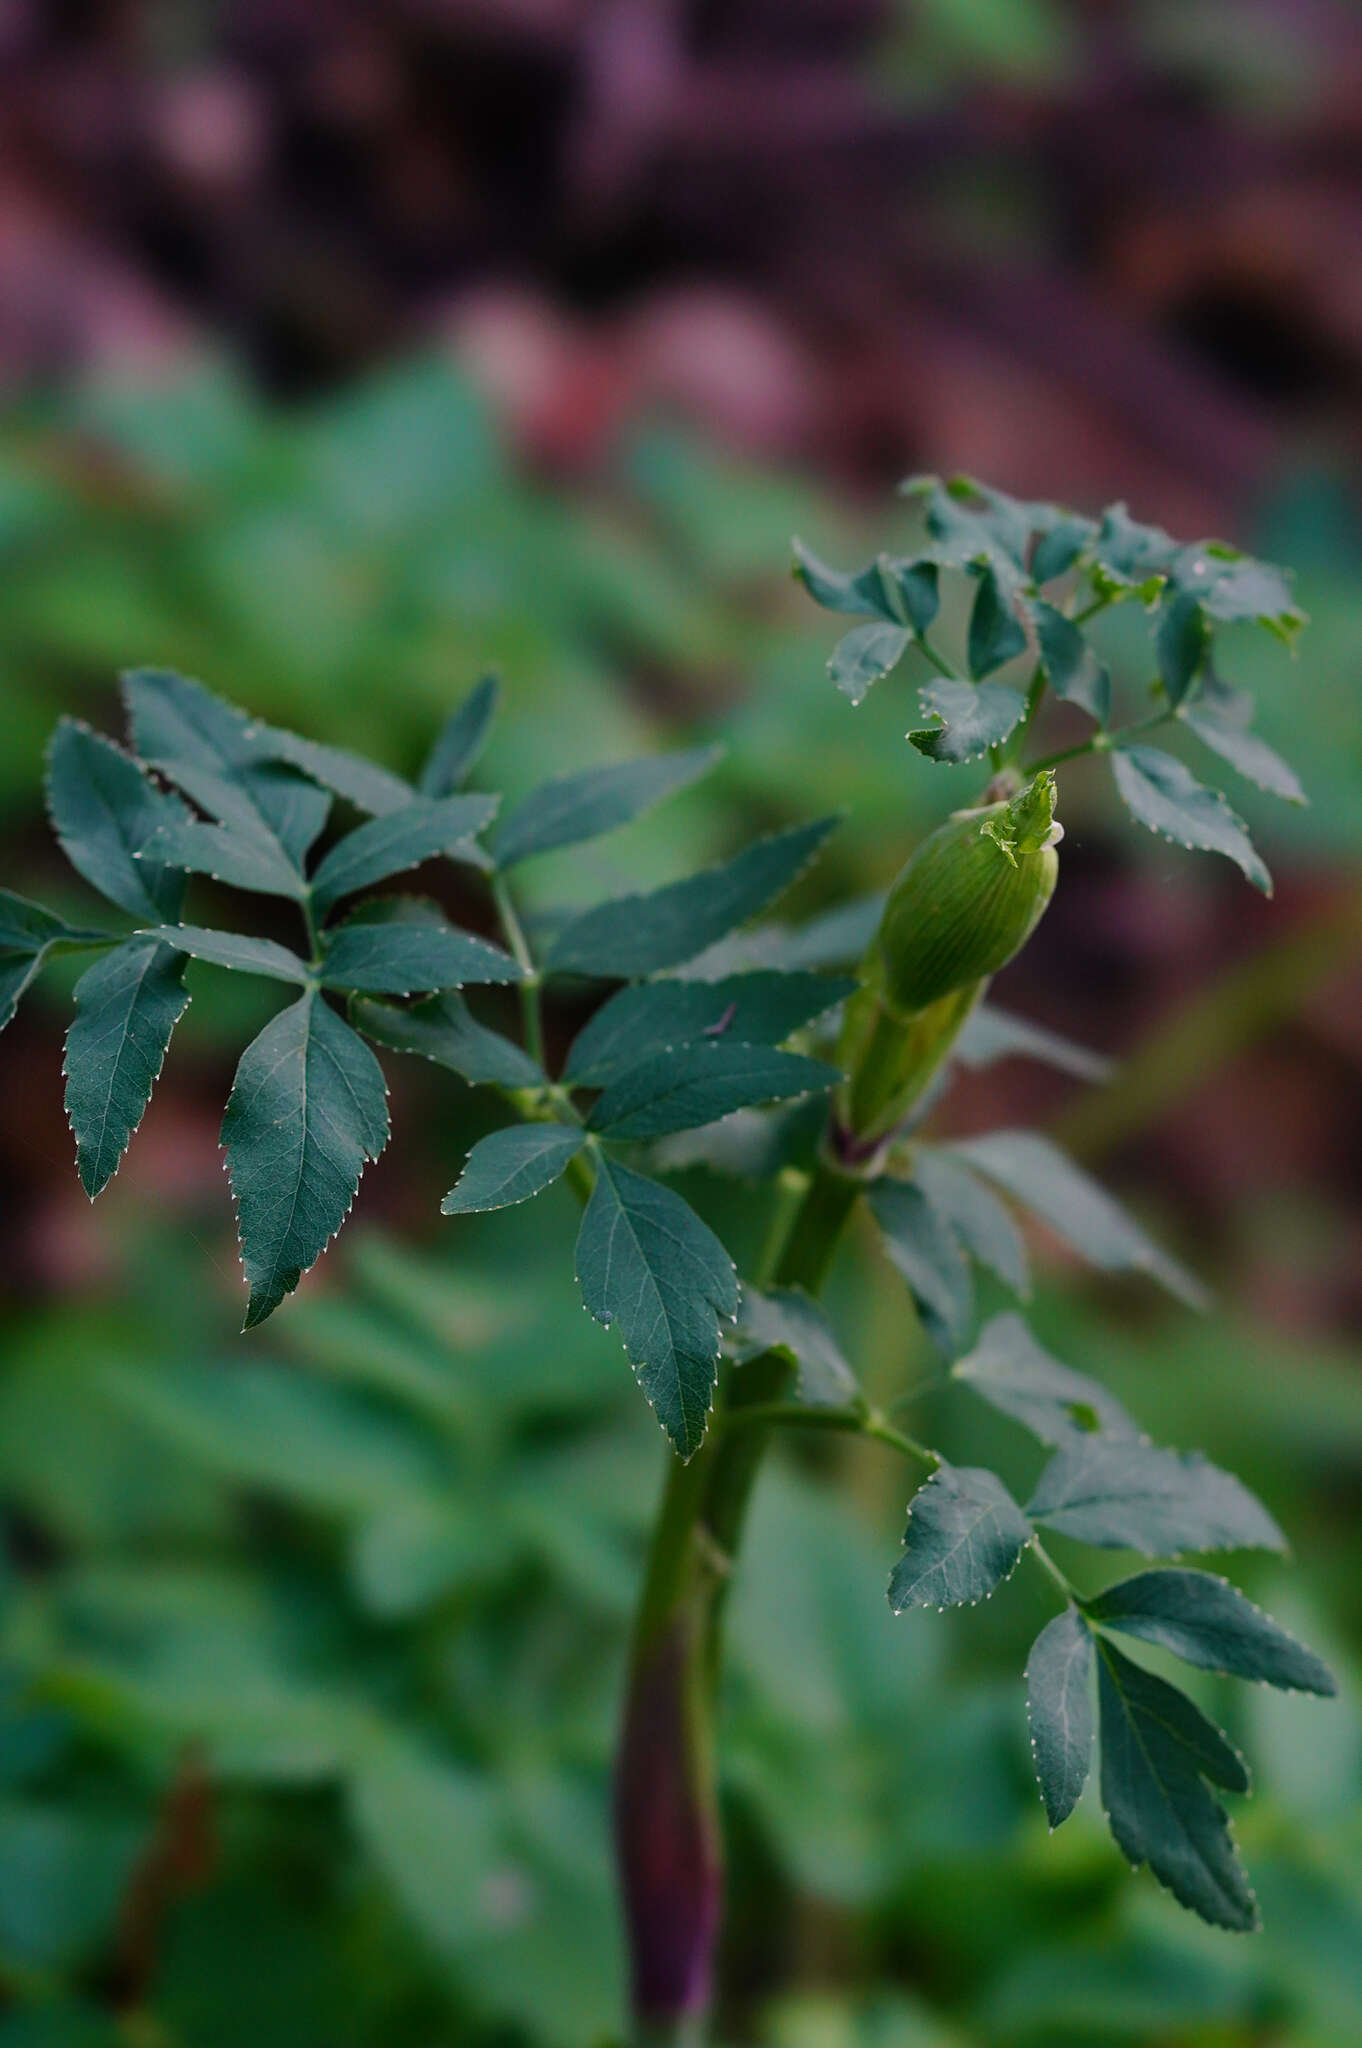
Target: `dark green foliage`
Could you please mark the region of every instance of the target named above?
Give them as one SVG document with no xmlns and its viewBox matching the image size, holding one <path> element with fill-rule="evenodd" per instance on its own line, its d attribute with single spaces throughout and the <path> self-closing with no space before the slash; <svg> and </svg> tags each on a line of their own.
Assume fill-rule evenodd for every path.
<svg viewBox="0 0 1362 2048">
<path fill-rule="evenodd" d="M 515 1125 L 482 1139 L 473 1148 L 458 1182 L 441 1203 L 442 1213 L 449 1215 L 494 1209 L 524 1201 L 541 1192 L 561 1176 L 586 1139 L 579 1127 L 554 1124 Z"/>
<path fill-rule="evenodd" d="M 999 1479 L 984 1468 L 956 1468 L 943 1464 L 911 1502 L 903 1552 L 891 1575 L 888 1601 L 897 1614 L 912 1606 L 972 1605 L 990 1596 L 1013 1571 L 1031 1535 L 1027 1521 Z"/>
<path fill-rule="evenodd" d="M 93 1199 L 112 1177 L 149 1101 L 175 1025 L 190 1000 L 183 979 L 185 955 L 153 938 L 131 939 L 104 956 L 81 977 L 74 992 L 76 1014 L 66 1040 L 66 1112 L 77 1143 L 78 1171 L 86 1193 Z"/>
<path fill-rule="evenodd" d="M 1054 1829 L 1071 1814 L 1083 1790 L 1090 1767 L 1094 1728 L 1091 1686 L 1094 1653 L 1091 1633 L 1082 1615 L 1071 1605 L 1046 1625 L 1033 1644 L 1026 1665 L 1027 1707 L 1033 1758 L 1049 1825 Z"/>
</svg>

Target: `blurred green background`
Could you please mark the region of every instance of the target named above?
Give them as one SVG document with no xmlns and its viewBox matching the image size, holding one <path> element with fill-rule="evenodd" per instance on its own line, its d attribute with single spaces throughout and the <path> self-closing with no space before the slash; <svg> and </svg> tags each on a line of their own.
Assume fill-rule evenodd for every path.
<svg viewBox="0 0 1362 2048">
<path fill-rule="evenodd" d="M 1063 783 L 1064 885 L 1003 999 L 1122 1061 L 1099 1092 L 1018 1061 L 960 1076 L 941 1123 L 1032 1122 L 1059 1132 L 1209 1277 L 1220 1305 L 1203 1320 L 1045 1258 L 1034 1323 L 1055 1351 L 1107 1379 L 1161 1441 L 1197 1443 L 1256 1487 L 1298 1546 L 1291 1566 L 1236 1559 L 1236 1577 L 1338 1664 L 1340 1703 L 1200 1687 L 1246 1748 L 1264 1788 L 1236 1817 L 1267 1925 L 1251 1942 L 1205 1931 L 1115 1857 L 1089 1801 L 1052 1840 L 1030 1779 L 1019 1668 L 1044 1606 L 1024 1576 L 977 1613 L 891 1620 L 882 1595 L 907 1489 L 874 1445 L 785 1455 L 764 1481 L 735 1603 L 724 1784 L 733 1863 L 724 2038 L 776 2048 L 1347 2048 L 1362 2037 L 1362 1530 L 1362 1228 L 1357 1203 L 1362 1114 L 1362 515 L 1353 482 L 1362 427 L 1362 14 L 1329 0 L 901 0 L 443 0 L 441 5 L 11 5 L 0 11 L 0 797 L 6 883 L 62 907 L 80 900 L 41 823 L 41 748 L 60 709 L 114 729 L 120 666 L 180 666 L 257 712 L 411 770 L 441 716 L 484 667 L 502 671 L 506 711 L 478 779 L 515 796 L 550 771 L 712 735 L 729 743 L 721 774 L 637 829 L 525 873 L 534 907 L 676 874 L 768 825 L 843 806 L 848 820 L 795 909 L 812 912 L 886 882 L 922 829 L 974 786 L 911 755 L 901 678 L 851 715 L 822 668 L 835 629 L 785 577 L 792 531 L 837 561 L 893 540 L 900 474 L 968 468 L 1019 494 L 1104 503 L 1292 561 L 1312 624 L 1297 658 L 1245 643 L 1233 670 L 1313 794 L 1306 813 L 1236 790 L 1279 883 L 1263 905 L 1228 867 L 1135 834 L 1086 763 Z M 0 1171 L 0 2043 L 3 2048 L 585 2048 L 619 2022 L 605 1790 L 624 1632 L 662 1452 L 614 1341 L 580 1315 L 571 1280 L 572 1201 L 442 1226 L 435 1205 L 488 1111 L 450 1078 L 394 1067 L 394 1138 L 341 1244 L 263 1335 L 239 1339 L 240 1279 L 215 1130 L 237 1052 L 271 1000 L 206 968 L 129 1163 L 93 1211 L 77 1187 L 62 1113 L 59 1045 L 72 971 L 46 980 L 5 1036 Z M 911 1391 L 923 1434 L 1025 1476 L 1021 1439 L 934 1388 L 894 1282 L 853 1242 L 830 1296 L 840 1334 L 877 1399 Z M 692 1171 L 685 1187 L 743 1257 L 760 1226 L 743 1186 Z"/>
</svg>

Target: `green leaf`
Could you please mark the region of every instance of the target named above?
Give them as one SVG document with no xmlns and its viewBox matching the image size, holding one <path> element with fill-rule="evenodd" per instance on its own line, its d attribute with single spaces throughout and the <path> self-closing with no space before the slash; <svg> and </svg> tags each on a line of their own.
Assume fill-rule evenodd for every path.
<svg viewBox="0 0 1362 2048">
<path fill-rule="evenodd" d="M 324 916 L 339 898 L 440 855 L 481 864 L 482 850 L 473 844 L 474 835 L 483 829 L 495 813 L 499 801 L 495 796 L 465 795 L 431 801 L 415 798 L 401 810 L 374 817 L 339 840 L 326 854 L 312 878 L 312 900 L 318 916 Z"/>
<path fill-rule="evenodd" d="M 422 1937 L 445 1958 L 472 1942 L 485 1944 L 498 1932 L 498 1888 L 489 1885 L 489 1875 L 510 1869 L 491 1783 L 443 1756 L 438 1758 L 394 1737 L 366 1745 L 357 1758 L 348 1782 L 349 1811 L 359 1842 Z"/>
<path fill-rule="evenodd" d="M 584 1304 L 599 1323 L 616 1326 L 642 1388 L 681 1457 L 689 1458 L 701 1444 L 713 1395 L 719 1348 L 718 1318 L 734 1319 L 740 1302 L 736 1272 L 723 1246 L 678 1194 L 603 1157 L 577 1241 L 575 1265 Z"/>
<path fill-rule="evenodd" d="M 828 663 L 829 673 L 837 688 L 856 706 L 862 702 L 873 684 L 894 668 L 912 641 L 912 633 L 904 625 L 874 622 L 853 629 L 838 642 Z"/>
<path fill-rule="evenodd" d="M 907 733 L 911 744 L 927 757 L 945 764 L 956 765 L 980 758 L 1007 739 L 1025 712 L 1025 701 L 1019 692 L 1005 686 L 987 684 L 977 688 L 964 681 L 941 678 L 921 689 L 920 696 L 921 714 L 936 723 Z"/>
<path fill-rule="evenodd" d="M 112 936 L 74 929 L 41 906 L 11 892 L 0 889 L 0 1031 L 12 1020 L 21 997 L 39 973 L 50 952 L 68 946 L 84 947 L 112 943 Z"/>
<path fill-rule="evenodd" d="M 1036 1213 L 1083 1258 L 1105 1271 L 1137 1270 L 1148 1274 L 1190 1307 L 1205 1308 L 1208 1296 L 1194 1277 L 1152 1242 L 1129 1214 L 1097 1183 L 1048 1140 L 1033 1132 L 1005 1130 L 957 1143 L 950 1150 Z"/>
<path fill-rule="evenodd" d="M 196 958 L 230 969 L 303 985 L 310 979 L 310 970 L 298 956 L 275 942 L 191 925 L 175 924 L 156 927 L 137 936 L 158 939 L 167 945 Z"/>
<path fill-rule="evenodd" d="M 875 565 L 881 586 L 887 595 L 891 614 L 911 626 L 914 634 L 920 636 L 928 631 L 937 616 L 940 601 L 938 568 L 935 563 L 927 560 L 910 561 L 881 555 Z"/>
<path fill-rule="evenodd" d="M 1334 1697 L 1339 1685 L 1325 1664 L 1224 1579 L 1196 1570 L 1171 1568 L 1143 1572 L 1108 1588 L 1084 1606 L 1091 1620 L 1171 1651 L 1193 1665 L 1287 1689 Z"/>
<path fill-rule="evenodd" d="M 1008 600 L 995 567 L 989 567 L 980 576 L 969 620 L 967 650 L 968 666 L 972 676 L 980 680 L 1025 651 L 1027 643 L 1024 627 Z"/>
<path fill-rule="evenodd" d="M 1245 555 L 1214 541 L 1182 550 L 1177 572 L 1179 580 L 1195 590 L 1206 611 L 1215 619 L 1230 622 L 1251 620 L 1267 628 L 1289 643 L 1307 621 L 1296 603 L 1288 571 Z"/>
<path fill-rule="evenodd" d="M 517 982 L 522 976 L 516 962 L 498 947 L 449 925 L 392 923 L 383 924 L 358 921 L 342 925 L 325 935 L 321 985 L 344 990 L 400 994 L 480 984 Z"/>
<path fill-rule="evenodd" d="M 1236 1791 L 1248 1790 L 1248 1771 L 1220 1733 L 1181 1692 L 1132 1663 L 1107 1642 L 1098 1645 L 1102 1759 L 1101 1794 L 1114 1838 L 1135 1867 L 1146 1864 L 1175 1897 L 1213 1925 L 1246 1932 L 1259 1925 L 1255 1900 L 1234 1849 L 1226 1816 L 1205 1781 Z"/>
<path fill-rule="evenodd" d="M 498 679 L 489 673 L 480 679 L 444 724 L 420 775 L 419 786 L 421 793 L 430 798 L 442 798 L 459 788 L 477 762 L 486 744 L 497 707 L 500 690 Z"/>
<path fill-rule="evenodd" d="M 1094 1717 L 1091 1689 L 1094 1641 L 1082 1616 L 1071 1605 L 1043 1629 L 1033 1644 L 1025 1669 L 1029 1726 L 1033 1759 L 1049 1826 L 1055 1829 L 1073 1812 L 1089 1775 L 1094 1731 Z"/>
<path fill-rule="evenodd" d="M 581 1127 L 556 1124 L 523 1124 L 509 1126 L 478 1141 L 471 1150 L 458 1183 L 442 1200 L 441 1213 L 450 1215 L 497 1209 L 529 1200 L 557 1180 L 586 1141 Z"/>
<path fill-rule="evenodd" d="M 1234 862 L 1252 884 L 1267 895 L 1273 894 L 1270 875 L 1250 842 L 1246 827 L 1220 793 L 1198 782 L 1181 761 L 1162 750 L 1144 744 L 1112 748 L 1110 755 L 1118 792 L 1136 820 L 1164 838 L 1187 848 L 1221 853 Z"/>
<path fill-rule="evenodd" d="M 817 1060 L 763 1046 L 751 1046 L 724 1037 L 658 1053 L 615 1073 L 588 1118 L 591 1129 L 616 1140 L 653 1138 L 710 1123 L 738 1108 L 828 1090 L 841 1078 L 839 1070 Z"/>
<path fill-rule="evenodd" d="M 1186 698 L 1205 662 L 1210 646 L 1210 629 L 1202 605 L 1192 592 L 1182 589 L 1165 595 L 1160 605 L 1155 638 L 1159 671 L 1165 697 L 1170 707 L 1176 709 Z"/>
<path fill-rule="evenodd" d="M 303 901 L 307 894 L 307 883 L 277 840 L 245 835 L 220 825 L 188 820 L 159 827 L 134 858 L 170 869 L 203 874 L 232 887 Z"/>
<path fill-rule="evenodd" d="M 263 761 L 283 761 L 376 818 L 400 811 L 416 799 L 411 784 L 375 763 L 337 747 L 321 744 L 284 730 L 260 723 L 249 726 L 249 737 L 256 758 Z"/>
<path fill-rule="evenodd" d="M 955 1042 L 954 1057 L 969 1067 L 981 1067 L 1011 1056 L 1033 1058 L 1090 1083 L 1103 1083 L 1115 1073 L 1115 1062 L 1039 1025 L 989 1004 L 978 1004 L 971 1013 Z"/>
<path fill-rule="evenodd" d="M 1194 1453 L 1180 1453 L 1101 1434 L 1062 1446 L 1043 1471 L 1027 1511 L 1033 1519 L 1082 1542 L 1105 1548 L 1129 1548 L 1150 1556 L 1168 1556 L 1184 1551 L 1245 1548 L 1286 1549 L 1285 1539 L 1272 1517 L 1238 1479 Z"/>
<path fill-rule="evenodd" d="M 756 914 L 794 883 L 839 820 L 830 817 L 755 841 L 727 863 L 647 893 L 616 898 L 574 917 L 559 935 L 548 955 L 549 970 L 624 979 L 655 974 L 686 962 Z"/>
<path fill-rule="evenodd" d="M 879 564 L 872 564 L 853 575 L 831 569 L 797 538 L 793 542 L 794 557 L 793 574 L 816 602 L 825 608 L 847 615 L 877 615 L 893 624 L 899 623 L 899 614 L 881 578 Z"/>
<path fill-rule="evenodd" d="M 406 1007 L 362 995 L 351 1000 L 350 1021 L 378 1044 L 390 1049 L 422 1056 L 461 1075 L 467 1082 L 519 1089 L 544 1087 L 546 1078 L 535 1062 L 516 1043 L 476 1021 L 462 997 L 448 990 Z"/>
<path fill-rule="evenodd" d="M 807 973 L 754 972 L 712 981 L 659 980 L 621 989 L 597 1010 L 572 1042 L 564 1077 L 571 1086 L 598 1086 L 618 1072 L 655 1053 L 708 1040 L 756 1045 L 775 1045 L 855 992 L 856 982 Z"/>
<path fill-rule="evenodd" d="M 184 876 L 177 870 L 134 858 L 162 825 L 179 822 L 188 816 L 178 799 L 154 789 L 139 765 L 111 741 L 71 718 L 61 719 L 47 754 L 47 789 L 49 813 L 59 841 L 72 865 L 102 894 L 134 914 L 158 920 L 177 916 L 184 890 Z"/>
<path fill-rule="evenodd" d="M 1264 741 L 1249 729 L 1254 713 L 1254 700 L 1249 692 L 1230 687 L 1208 672 L 1198 697 L 1180 708 L 1180 718 L 1204 744 L 1259 788 L 1292 803 L 1304 805 L 1309 801 L 1293 769 Z"/>
<path fill-rule="evenodd" d="M 928 1335 L 948 1356 L 954 1356 L 965 1342 L 973 1312 L 973 1293 L 968 1265 L 953 1232 L 943 1223 L 922 1189 L 910 1183 L 884 1177 L 871 1183 L 869 1202 L 881 1230 L 888 1256 L 907 1282 Z"/>
<path fill-rule="evenodd" d="M 1167 579 L 1180 552 L 1178 545 L 1165 530 L 1132 520 L 1125 505 L 1117 503 L 1106 509 L 1093 546 L 1094 559 L 1114 584 L 1142 590 L 1156 579 Z"/>
<path fill-rule="evenodd" d="M 723 754 L 719 746 L 704 746 L 681 752 L 618 763 L 548 781 L 532 792 L 509 814 L 493 838 L 492 851 L 496 864 L 504 869 L 527 858 L 605 834 L 625 824 L 710 771 Z"/>
<path fill-rule="evenodd" d="M 75 1016 L 67 1036 L 64 1061 L 66 1113 L 77 1144 L 78 1172 L 86 1193 L 93 1199 L 113 1176 L 147 1106 L 174 1027 L 190 999 L 183 983 L 184 955 L 154 938 L 132 938 L 108 954 L 82 975 L 74 990 Z"/>
<path fill-rule="evenodd" d="M 786 1354 L 795 1368 L 795 1396 L 805 1406 L 842 1408 L 865 1405 L 856 1379 L 821 1308 L 798 1288 L 775 1288 L 760 1290 L 744 1282 L 737 1328 L 727 1349 L 739 1366 L 771 1350 Z"/>
<path fill-rule="evenodd" d="M 990 1596 L 1011 1574 L 1032 1534 L 1025 1517 L 997 1476 L 984 1468 L 955 1468 L 944 1463 L 912 1499 L 905 1535 L 905 1551 L 890 1574 L 889 1603 L 897 1614 L 913 1606 L 972 1605 Z"/>
<path fill-rule="evenodd" d="M 1039 535 L 1032 555 L 1031 572 L 1034 583 L 1041 585 L 1067 573 L 1094 539 L 1097 530 L 1093 521 L 1052 508 L 1054 512 L 1053 522 Z"/>
<path fill-rule="evenodd" d="M 122 684 L 133 742 L 139 754 L 186 791 L 193 801 L 223 824 L 281 846 L 288 860 L 298 869 L 324 824 L 331 804 L 327 794 L 290 769 L 261 759 L 256 730 L 247 714 L 219 698 L 201 684 L 170 671 L 138 670 L 124 673 Z"/>
<path fill-rule="evenodd" d="M 1029 1290 L 1029 1268 L 1024 1241 L 1009 1211 L 973 1173 L 947 1154 L 934 1150 L 919 1150 L 914 1157 L 913 1176 L 944 1225 L 952 1231 L 970 1255 L 996 1273 L 1005 1284 L 1024 1296 Z"/>
<path fill-rule="evenodd" d="M 1046 601 L 1037 601 L 1033 608 L 1042 665 L 1049 685 L 1061 699 L 1077 704 L 1103 726 L 1108 721 L 1111 705 L 1111 678 L 1106 666 L 1102 663 L 1080 629 L 1068 617 Z"/>
<path fill-rule="evenodd" d="M 1020 1316 L 1011 1312 L 994 1317 L 984 1328 L 974 1349 L 952 1366 L 952 1376 L 961 1379 L 994 1408 L 1022 1424 L 1041 1441 L 1055 1447 L 1083 1445 L 1095 1431 L 1113 1439 L 1138 1442 L 1141 1433 L 1115 1398 L 1098 1382 L 1063 1365 L 1037 1343 Z"/>
<path fill-rule="evenodd" d="M 378 1157 L 389 1134 L 384 1076 L 372 1052 L 313 989 L 269 1023 L 241 1056 L 221 1130 L 237 1210 L 240 1247 L 250 1291 L 245 1328 L 264 1320 L 318 1258 L 349 1212 L 366 1161 Z"/>
</svg>

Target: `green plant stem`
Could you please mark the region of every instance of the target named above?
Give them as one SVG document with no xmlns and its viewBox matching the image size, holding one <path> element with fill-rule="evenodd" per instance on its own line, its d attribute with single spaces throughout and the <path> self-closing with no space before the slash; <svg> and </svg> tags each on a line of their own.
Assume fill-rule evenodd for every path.
<svg viewBox="0 0 1362 2048">
<path fill-rule="evenodd" d="M 940 1462 L 938 1454 L 897 1429 L 877 1410 L 810 1407 L 792 1402 L 772 1401 L 735 1410 L 728 1416 L 728 1432 L 754 1427 L 788 1427 L 855 1434 L 885 1445 L 906 1458 L 934 1469 Z"/>
<path fill-rule="evenodd" d="M 521 971 L 521 979 L 518 985 L 526 1051 L 540 1068 L 544 1069 L 544 1041 L 541 1000 L 541 978 L 532 956 L 508 886 L 502 874 L 495 874 L 491 881 L 492 895 L 508 945 Z"/>
<path fill-rule="evenodd" d="M 1162 709 L 1124 727 L 1092 734 L 1087 740 L 1027 764 L 1023 772 L 1029 776 L 1093 753 L 1110 751 L 1125 745 L 1135 736 L 1166 724 L 1176 715 L 1172 711 Z"/>
</svg>

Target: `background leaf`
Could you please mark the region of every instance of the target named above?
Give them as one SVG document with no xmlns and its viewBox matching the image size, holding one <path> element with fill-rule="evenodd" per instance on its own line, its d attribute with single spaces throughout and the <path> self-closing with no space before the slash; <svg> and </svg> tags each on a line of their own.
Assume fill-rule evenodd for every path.
<svg viewBox="0 0 1362 2048">
<path fill-rule="evenodd" d="M 550 780 L 529 794 L 505 819 L 493 839 L 493 857 L 503 869 L 527 858 L 604 834 L 625 824 L 710 771 L 721 757 L 722 750 L 711 745 L 680 752 L 648 756 Z"/>
<path fill-rule="evenodd" d="M 784 1352 L 795 1366 L 795 1396 L 804 1405 L 842 1407 L 862 1403 L 860 1388 L 822 1309 L 799 1288 L 759 1289 L 744 1282 L 737 1329 L 727 1348 L 740 1365 L 772 1349 Z"/>
<path fill-rule="evenodd" d="M 910 1183 L 885 1177 L 872 1183 L 868 1197 L 889 1257 L 908 1284 L 929 1336 L 949 1356 L 954 1356 L 966 1340 L 973 1313 L 973 1292 L 968 1266 L 953 1232 L 945 1225 L 922 1189 Z"/>
<path fill-rule="evenodd" d="M 1061 1364 L 1038 1344 L 1020 1316 L 1010 1312 L 994 1317 L 981 1331 L 975 1348 L 952 1365 L 952 1376 L 968 1383 L 981 1398 L 1020 1423 L 1043 1442 L 1052 1445 L 1081 1447 L 1095 1430 L 1117 1441 L 1140 1442 L 1140 1433 L 1121 1405 L 1100 1383 Z"/>
</svg>

